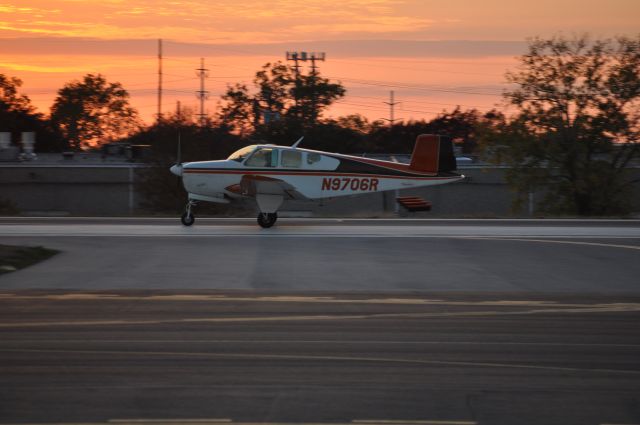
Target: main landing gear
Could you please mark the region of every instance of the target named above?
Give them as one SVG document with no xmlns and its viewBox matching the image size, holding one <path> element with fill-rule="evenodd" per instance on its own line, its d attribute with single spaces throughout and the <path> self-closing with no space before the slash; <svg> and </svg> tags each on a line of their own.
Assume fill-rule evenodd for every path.
<svg viewBox="0 0 640 425">
<path fill-rule="evenodd" d="M 263 228 L 269 228 L 273 226 L 277 220 L 277 213 L 264 213 L 260 212 L 257 218 L 257 220 L 259 225 Z"/>
<path fill-rule="evenodd" d="M 181 221 L 184 226 L 192 226 L 195 221 L 195 217 L 192 212 L 192 208 L 195 207 L 196 203 L 195 201 L 190 200 L 187 205 L 185 211 L 182 215 L 181 217 Z"/>
</svg>

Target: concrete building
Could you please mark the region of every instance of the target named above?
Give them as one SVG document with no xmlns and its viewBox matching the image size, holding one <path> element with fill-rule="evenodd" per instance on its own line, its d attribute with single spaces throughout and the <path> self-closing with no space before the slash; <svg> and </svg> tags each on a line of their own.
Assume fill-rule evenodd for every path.
<svg viewBox="0 0 640 425">
<path fill-rule="evenodd" d="M 137 172 L 145 168 L 147 164 L 132 162 L 126 156 L 82 153 L 73 155 L 51 154 L 39 154 L 37 160 L 18 162 L 0 162 L 0 210 L 3 203 L 13 205 L 24 215 L 51 215 L 122 216 L 155 213 L 140 209 L 144 200 L 137 190 Z M 338 198 L 317 203 L 298 202 L 285 202 L 281 210 L 281 216 L 311 216 L 330 217 L 335 216 L 358 217 L 408 216 L 421 217 L 483 217 L 528 216 L 536 214 L 535 207 L 539 194 L 530 194 L 531 205 L 525 205 L 522 211 L 514 214 L 511 208 L 514 194 L 504 180 L 505 168 L 485 165 L 464 164 L 462 160 L 458 171 L 468 177 L 464 182 L 432 187 Z M 431 212 L 408 213 L 394 201 L 396 196 L 419 196 L 432 202 L 433 208 Z M 640 211 L 640 185 L 636 185 L 635 210 Z M 235 214 L 234 207 L 220 207 L 230 215 Z M 248 200 L 242 213 L 246 215 L 246 207 L 252 207 Z M 638 174 L 640 169 L 634 169 Z"/>
</svg>

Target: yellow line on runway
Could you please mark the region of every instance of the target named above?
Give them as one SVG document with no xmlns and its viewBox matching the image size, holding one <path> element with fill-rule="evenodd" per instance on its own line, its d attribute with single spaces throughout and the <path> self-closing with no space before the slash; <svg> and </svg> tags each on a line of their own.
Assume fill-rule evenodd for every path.
<svg viewBox="0 0 640 425">
<path fill-rule="evenodd" d="M 178 318 L 174 319 L 134 320 L 107 320 L 85 321 L 80 320 L 72 321 L 28 322 L 0 323 L 0 328 L 50 327 L 55 326 L 89 326 L 144 325 L 191 323 L 235 323 L 268 322 L 311 321 L 328 321 L 351 320 L 378 319 L 415 318 L 431 318 L 480 317 L 524 315 L 549 314 L 560 314 L 616 312 L 635 312 L 640 311 L 640 304 L 613 304 L 611 305 L 588 305 L 578 308 L 553 308 L 518 311 L 476 311 L 454 312 L 422 313 L 381 313 L 350 315 L 320 315 L 241 317 Z"/>
<path fill-rule="evenodd" d="M 311 295 L 289 296 L 285 295 L 245 296 L 239 296 L 196 294 L 146 295 L 124 295 L 108 293 L 88 293 L 76 292 L 57 295 L 26 295 L 6 292 L 0 294 L 0 300 L 37 300 L 68 301 L 88 301 L 92 300 L 103 301 L 147 301 L 188 302 L 193 301 L 232 302 L 307 303 L 334 304 L 410 305 L 437 306 L 459 306 L 536 307 L 546 306 L 551 307 L 573 307 L 577 308 L 586 307 L 619 306 L 640 306 L 640 303 L 618 303 L 596 304 L 561 303 L 555 301 L 541 300 L 502 300 L 480 301 L 451 301 L 439 299 L 413 298 L 337 298 L 333 296 L 317 296 Z"/>
<path fill-rule="evenodd" d="M 129 351 L 107 350 L 78 350 L 56 349 L 14 349 L 0 348 L 0 353 L 38 353 L 49 354 L 53 353 L 74 354 L 91 354 L 137 356 L 154 356 L 187 357 L 240 359 L 259 360 L 294 360 L 317 361 L 337 361 L 379 363 L 388 363 L 422 365 L 464 367 L 481 367 L 515 369 L 526 369 L 558 372 L 597 373 L 633 375 L 640 376 L 640 370 L 606 369 L 599 368 L 591 369 L 557 366 L 544 366 L 523 364 L 436 360 L 422 359 L 404 359 L 369 357 L 295 355 L 230 353 L 182 352 L 166 351 Z"/>
</svg>

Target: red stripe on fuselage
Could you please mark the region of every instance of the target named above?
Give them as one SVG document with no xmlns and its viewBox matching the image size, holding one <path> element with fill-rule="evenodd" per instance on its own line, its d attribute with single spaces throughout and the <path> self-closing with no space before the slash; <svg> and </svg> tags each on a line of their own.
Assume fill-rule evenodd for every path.
<svg viewBox="0 0 640 425">
<path fill-rule="evenodd" d="M 383 178 L 401 179 L 422 180 L 433 180 L 454 179 L 461 176 L 442 177 L 426 176 L 421 177 L 413 176 L 405 176 L 378 174 L 347 173 L 325 172 L 306 172 L 284 171 L 239 170 L 219 169 L 184 169 L 182 173 L 195 174 L 230 174 L 253 175 L 280 175 L 303 176 L 348 177 L 360 177 Z"/>
</svg>

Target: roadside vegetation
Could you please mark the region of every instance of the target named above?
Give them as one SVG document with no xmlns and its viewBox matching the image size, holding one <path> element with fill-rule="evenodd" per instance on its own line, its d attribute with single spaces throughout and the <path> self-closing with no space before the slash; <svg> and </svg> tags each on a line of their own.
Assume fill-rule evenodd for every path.
<svg viewBox="0 0 640 425">
<path fill-rule="evenodd" d="M 115 141 L 152 145 L 151 167 L 140 176 L 141 188 L 150 210 L 175 211 L 181 208 L 185 194 L 176 178 L 165 170 L 176 161 L 177 140 L 182 140 L 182 161 L 224 158 L 240 147 L 256 143 L 288 144 L 305 135 L 304 147 L 342 153 L 410 153 L 417 134 L 428 133 L 452 136 L 463 155 L 508 166 L 507 179 L 517 196 L 514 208 L 518 209 L 532 191 L 546 193 L 536 210 L 546 213 L 591 216 L 623 215 L 631 212 L 631 190 L 638 182 L 628 168 L 640 159 L 640 36 L 592 40 L 587 35 L 570 38 L 532 39 L 516 70 L 506 71 L 506 79 L 511 88 L 504 94 L 505 108 L 483 112 L 473 109 L 446 110 L 431 120 L 408 121 L 388 125 L 381 120 L 371 121 L 359 114 L 333 118 L 325 118 L 327 108 L 349 94 L 340 82 L 327 79 L 319 73 L 298 74 L 293 68 L 280 62 L 266 64 L 256 72 L 253 81 L 231 84 L 219 100 L 216 114 L 202 118 L 187 109 L 165 114 L 153 125 L 143 126 L 121 83 L 109 82 L 104 75 L 87 74 L 83 79 L 70 82 L 60 89 L 49 116 L 36 112 L 27 96 L 18 93 L 22 82 L 17 78 L 0 74 L 0 131 L 12 131 L 16 143 L 19 131 L 34 130 L 38 132 L 36 151 L 76 150 Z"/>
<path fill-rule="evenodd" d="M 22 269 L 45 260 L 53 256 L 58 253 L 58 251 L 40 247 L 26 247 L 6 245 L 0 245 L 0 274 L 8 273 L 17 270 Z"/>
</svg>

